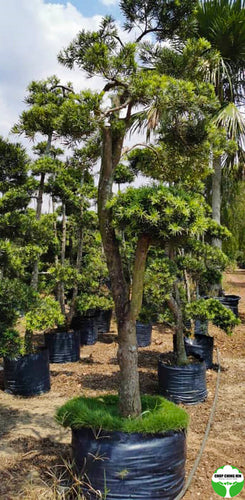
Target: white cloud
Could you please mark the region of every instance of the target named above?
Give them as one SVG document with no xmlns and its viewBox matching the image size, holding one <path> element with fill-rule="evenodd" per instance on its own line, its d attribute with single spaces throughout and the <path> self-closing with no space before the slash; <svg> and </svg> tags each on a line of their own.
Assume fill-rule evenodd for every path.
<svg viewBox="0 0 245 500">
<path fill-rule="evenodd" d="M 107 6 L 113 5 L 117 5 L 118 4 L 118 0 L 101 0 L 102 3 Z"/>
<path fill-rule="evenodd" d="M 78 70 L 70 71 L 58 63 L 57 54 L 62 48 L 66 47 L 81 29 L 97 29 L 101 20 L 100 16 L 85 18 L 70 2 L 65 5 L 55 4 L 47 4 L 42 0 L 13 0 L 0 3 L 0 65 L 1 69 L 0 84 L 0 135 L 6 136 L 13 125 L 17 120 L 19 114 L 24 108 L 23 102 L 27 86 L 33 80 L 39 80 L 55 74 L 64 82 L 72 81 L 77 90 L 85 87 L 98 88 L 99 84 L 99 79 L 88 79 Z"/>
<path fill-rule="evenodd" d="M 83 88 L 101 89 L 102 78 L 88 78 L 78 69 L 72 71 L 59 64 L 57 60 L 57 55 L 60 50 L 68 45 L 81 29 L 97 30 L 102 18 L 98 16 L 86 18 L 69 2 L 65 5 L 44 3 L 44 0 L 13 0 L 4 2 L 0 0 L 0 66 L 1 70 L 0 77 L 0 136 L 9 137 L 12 142 L 21 141 L 27 148 L 30 153 L 31 144 L 24 138 L 9 133 L 12 127 L 18 120 L 19 115 L 25 108 L 24 99 L 27 87 L 32 80 L 40 80 L 56 74 L 63 83 L 70 81 L 74 84 L 75 90 L 79 91 Z M 119 34 L 125 40 L 129 40 L 134 35 L 125 33 L 119 28 Z M 135 135 L 133 139 L 127 138 L 126 143 L 131 145 L 135 140 Z M 135 142 L 143 142 L 137 137 Z M 108 2 L 114 0 L 103 0 Z"/>
</svg>

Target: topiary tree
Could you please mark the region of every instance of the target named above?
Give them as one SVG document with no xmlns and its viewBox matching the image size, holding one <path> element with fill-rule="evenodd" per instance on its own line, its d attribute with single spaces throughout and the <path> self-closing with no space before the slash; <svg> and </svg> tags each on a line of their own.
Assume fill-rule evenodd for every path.
<svg viewBox="0 0 245 500">
<path fill-rule="evenodd" d="M 138 416 L 141 410 L 137 364 L 137 345 L 135 327 L 135 320 L 141 308 L 143 275 L 146 257 L 151 238 L 147 232 L 142 232 L 137 242 L 131 296 L 120 247 L 118 236 L 113 225 L 111 200 L 114 171 L 121 160 L 125 136 L 134 124 L 145 121 L 150 108 L 162 107 L 171 120 L 171 111 L 178 110 L 179 115 L 188 117 L 193 112 L 202 116 L 216 106 L 212 87 L 203 83 L 192 83 L 158 74 L 157 70 L 142 67 L 144 63 L 140 59 L 141 42 L 145 36 L 151 33 L 161 40 L 177 36 L 185 29 L 196 2 L 143 2 L 121 1 L 121 7 L 125 17 L 125 26 L 128 31 L 140 24 L 139 36 L 133 42 L 125 43 L 120 38 L 116 25 L 110 17 L 105 18 L 97 32 L 89 32 L 81 31 L 69 47 L 59 55 L 60 62 L 71 68 L 76 64 L 90 76 L 99 75 L 106 81 L 101 93 L 84 92 L 79 95 L 79 108 L 87 120 L 87 127 L 93 125 L 99 130 L 102 142 L 102 155 L 98 195 L 98 209 L 100 229 L 111 282 L 117 320 L 119 341 L 118 358 L 120 369 L 120 383 L 119 392 L 121 413 L 126 416 Z M 84 129 L 78 126 L 79 121 L 69 118 L 60 122 L 60 129 L 68 141 L 81 140 Z M 108 95 L 111 99 L 111 105 L 102 99 Z M 143 114 L 137 110 L 137 106 L 143 106 Z M 157 226 L 158 217 L 156 209 L 154 217 Z M 134 211 L 136 221 L 140 223 L 140 219 Z M 178 221 L 174 227 L 178 233 Z M 140 190 L 139 197 L 143 194 Z"/>
</svg>

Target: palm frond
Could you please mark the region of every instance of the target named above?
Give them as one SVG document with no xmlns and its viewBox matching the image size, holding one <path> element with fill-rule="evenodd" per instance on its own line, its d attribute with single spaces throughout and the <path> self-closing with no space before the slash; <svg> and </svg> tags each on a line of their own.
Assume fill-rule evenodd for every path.
<svg viewBox="0 0 245 500">
<path fill-rule="evenodd" d="M 216 125 L 220 127 L 224 127 L 226 130 L 229 138 L 235 140 L 239 140 L 243 142 L 245 139 L 245 117 L 244 115 L 233 102 L 230 102 L 220 110 L 213 120 Z"/>
</svg>

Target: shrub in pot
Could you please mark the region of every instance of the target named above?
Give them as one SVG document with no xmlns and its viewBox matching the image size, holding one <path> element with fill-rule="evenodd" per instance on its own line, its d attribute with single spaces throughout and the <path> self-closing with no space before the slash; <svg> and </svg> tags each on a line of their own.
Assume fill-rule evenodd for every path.
<svg viewBox="0 0 245 500">
<path fill-rule="evenodd" d="M 191 303 L 186 306 L 186 313 L 187 317 L 198 318 L 204 324 L 209 321 L 220 328 L 224 330 L 227 334 L 231 334 L 233 329 L 240 322 L 238 320 L 231 310 L 225 310 L 224 306 L 217 299 L 205 298 Z M 213 338 L 207 334 L 205 336 L 198 333 L 194 337 L 191 335 L 185 338 L 185 347 L 188 354 L 199 354 L 205 361 L 207 368 L 211 368 L 213 362 L 212 358 L 213 352 Z"/>
<path fill-rule="evenodd" d="M 84 478 L 83 491 L 87 498 L 97 498 L 94 492 L 99 491 L 101 496 L 109 499 L 120 498 L 126 500 L 130 498 L 175 498 L 184 485 L 184 469 L 186 449 L 185 440 L 185 432 L 188 422 L 188 416 L 184 410 L 158 396 L 142 396 L 142 416 L 137 419 L 123 418 L 118 411 L 118 396 L 102 396 L 94 398 L 79 397 L 69 401 L 58 410 L 56 418 L 63 426 L 71 428 L 73 455 L 77 471 Z M 150 477 L 149 481 L 145 481 L 144 477 Z"/>
<path fill-rule="evenodd" d="M 38 310 L 35 315 L 31 314 L 30 320 L 32 328 L 36 330 L 44 330 L 44 336 L 45 346 L 49 352 L 49 361 L 52 363 L 59 363 L 74 362 L 80 360 L 80 341 L 79 334 L 75 332 L 67 327 L 65 318 L 61 311 L 59 303 L 51 297 L 47 297 L 40 302 Z"/>
<path fill-rule="evenodd" d="M 81 344 L 88 345 L 92 345 L 97 341 L 98 333 L 105 333 L 109 331 L 113 302 L 110 296 L 105 296 L 99 291 L 97 295 L 85 293 L 81 293 L 77 299 L 76 308 L 77 312 L 72 321 L 71 326 L 79 331 Z"/>
<path fill-rule="evenodd" d="M 35 330 L 40 330 L 46 327 L 50 327 L 56 322 L 62 321 L 63 317 L 60 311 L 59 306 L 54 299 L 48 297 L 46 298 L 36 298 L 35 304 L 32 308 L 25 316 L 24 320 L 26 329 L 24 338 L 21 339 L 17 331 L 5 330 L 2 340 L 2 353 L 4 356 L 4 386 L 6 391 L 12 394 L 24 396 L 31 396 L 40 394 L 49 391 L 50 387 L 49 358 L 49 353 L 46 347 L 36 348 L 33 344 L 33 334 Z"/>
<path fill-rule="evenodd" d="M 162 395 L 176 402 L 182 402 L 188 404 L 192 404 L 203 401 L 207 397 L 205 368 L 212 366 L 213 339 L 209 337 L 203 339 L 199 335 L 199 340 L 194 338 L 184 339 L 186 321 L 193 320 L 211 321 L 227 331 L 235 326 L 236 320 L 234 315 L 223 308 L 219 302 L 213 299 L 202 299 L 187 303 L 185 282 L 180 279 L 180 270 L 183 270 L 183 258 L 179 269 L 179 257 L 172 252 L 171 259 L 167 258 L 163 252 L 155 249 L 149 266 L 146 271 L 145 288 L 144 293 L 147 300 L 159 306 L 165 303 L 172 315 L 172 320 L 175 328 L 174 345 L 175 356 L 171 356 L 167 363 L 161 355 L 158 368 L 159 390 Z M 189 355 L 198 357 L 196 361 L 187 360 Z M 191 328 L 193 321 L 187 325 Z"/>
</svg>

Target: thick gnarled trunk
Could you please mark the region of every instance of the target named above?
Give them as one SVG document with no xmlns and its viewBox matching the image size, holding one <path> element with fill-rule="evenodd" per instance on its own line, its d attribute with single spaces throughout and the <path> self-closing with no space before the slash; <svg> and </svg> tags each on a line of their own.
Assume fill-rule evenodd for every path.
<svg viewBox="0 0 245 500">
<path fill-rule="evenodd" d="M 106 205 L 112 194 L 113 170 L 120 160 L 124 135 L 113 137 L 113 133 L 109 127 L 105 127 L 103 133 L 103 145 L 102 162 L 100 174 L 98 201 L 98 211 L 101 235 L 112 287 L 112 292 L 115 305 L 115 309 L 118 327 L 118 361 L 120 369 L 119 400 L 119 406 L 121 415 L 125 417 L 135 417 L 140 415 L 141 411 L 141 405 L 139 385 L 138 360 L 138 352 L 135 323 L 141 307 L 143 291 L 143 278 L 149 242 L 148 237 L 141 237 L 137 245 L 134 270 L 133 274 L 132 295 L 130 302 L 130 293 L 129 286 L 125 278 L 119 244 L 112 224 L 111 213 Z"/>
</svg>

